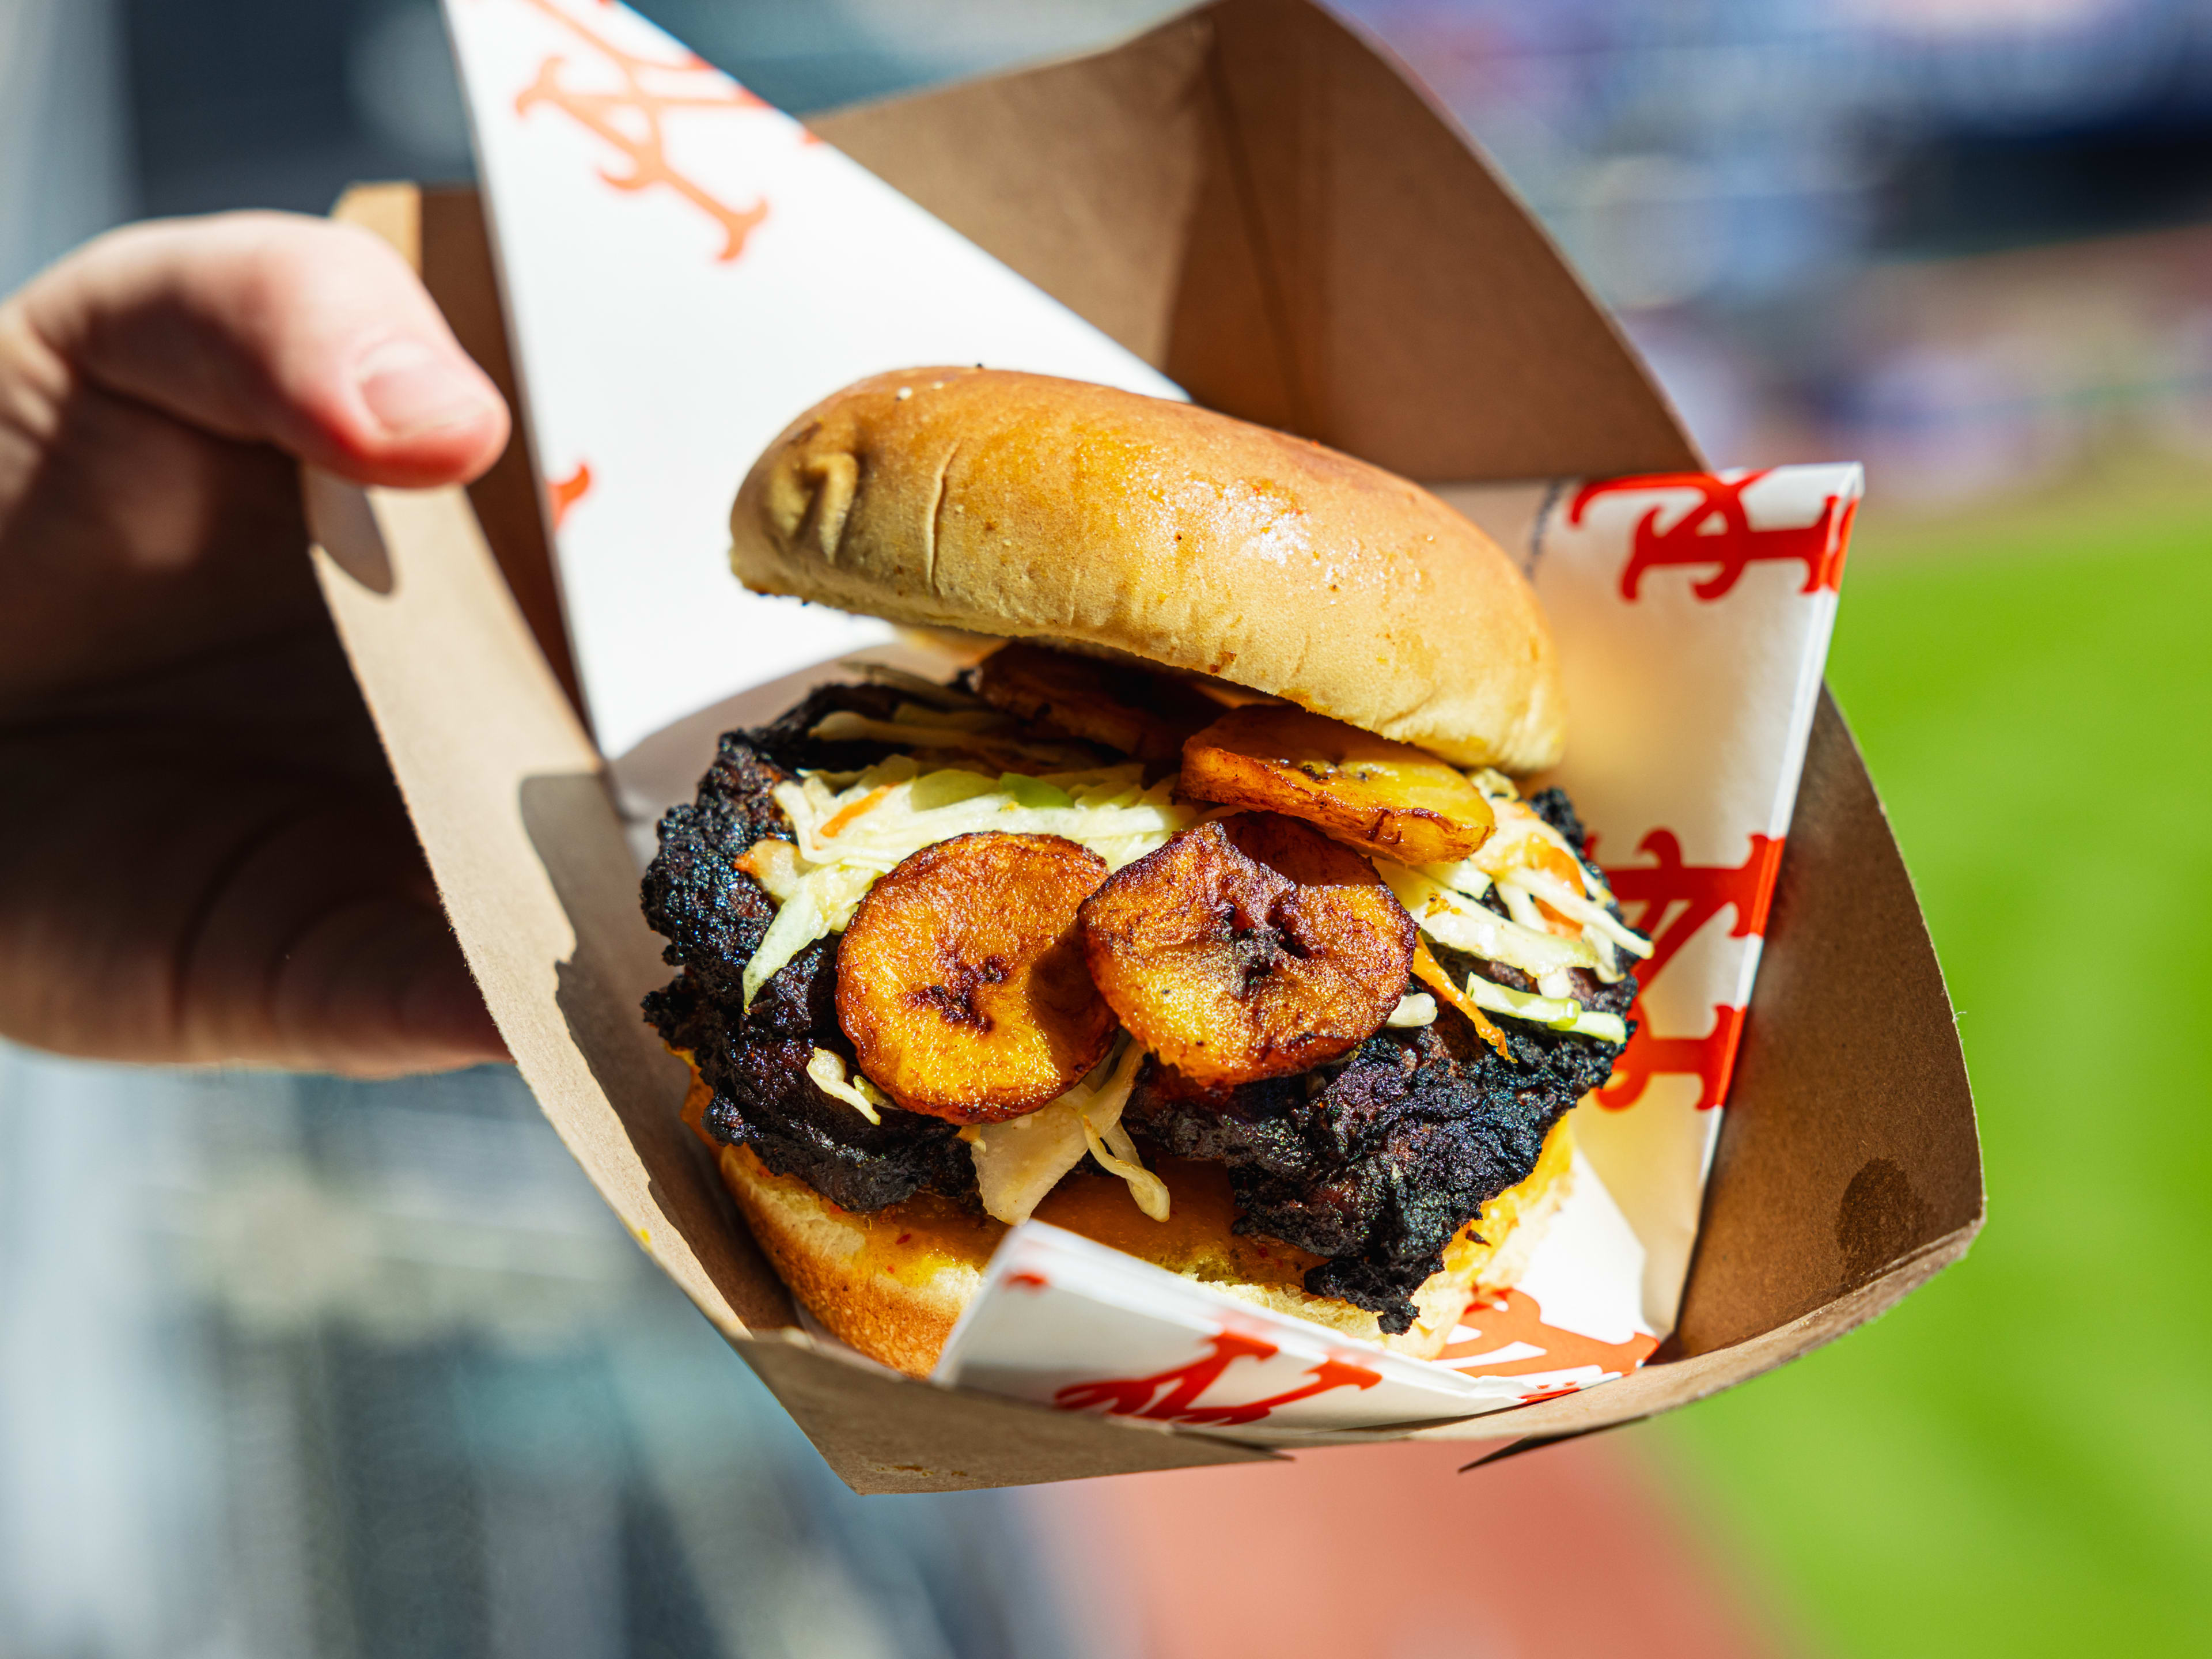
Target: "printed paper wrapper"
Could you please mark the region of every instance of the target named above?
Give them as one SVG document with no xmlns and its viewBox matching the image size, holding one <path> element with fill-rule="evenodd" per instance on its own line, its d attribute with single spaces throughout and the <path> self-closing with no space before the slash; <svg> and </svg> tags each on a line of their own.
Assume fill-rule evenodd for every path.
<svg viewBox="0 0 2212 1659">
<path fill-rule="evenodd" d="M 939 1381 L 1050 1404 L 1265 1439 L 1466 1416 L 1585 1388 L 1634 1370 L 1674 1326 L 1820 685 L 1861 474 L 1854 465 L 1440 489 L 1523 562 L 1556 629 L 1572 713 L 1571 757 L 1560 771 L 1629 920 L 1654 937 L 1632 1042 L 1610 1085 L 1577 1109 L 1575 1182 L 1518 1285 L 1478 1298 L 1440 1360 L 1419 1362 L 1254 1306 L 1038 1223 L 1010 1232 L 944 1358 Z M 726 569 L 726 508 L 749 459 L 806 405 L 861 374 L 932 363 L 981 362 L 1182 396 L 1151 367 L 630 11 L 598 0 L 449 0 L 534 442 L 543 465 L 566 616 L 590 717 L 639 828 L 692 788 L 720 728 L 770 716 L 852 653 L 899 650 L 884 623 L 742 592 Z"/>
<path fill-rule="evenodd" d="M 1577 1158 L 1572 1195 L 1538 1246 L 1517 1286 L 1480 1298 L 1440 1359 L 1412 1359 L 1304 1321 L 1275 1316 L 1044 1223 L 1014 1229 L 992 1259 L 984 1290 L 957 1328 L 936 1373 L 938 1382 L 1041 1401 L 1054 1406 L 1275 1441 L 1390 1423 L 1464 1417 L 1567 1393 L 1617 1377 L 1638 1367 L 1656 1345 L 1638 1308 L 1644 1249 L 1585 1161 Z"/>
</svg>

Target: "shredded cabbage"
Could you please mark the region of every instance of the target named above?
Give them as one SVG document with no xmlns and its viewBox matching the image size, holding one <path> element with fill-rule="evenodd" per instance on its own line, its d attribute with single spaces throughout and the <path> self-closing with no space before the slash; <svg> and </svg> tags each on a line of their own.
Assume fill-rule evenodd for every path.
<svg viewBox="0 0 2212 1659">
<path fill-rule="evenodd" d="M 1488 768 L 1468 775 L 1492 805 L 1496 818 L 1496 831 L 1470 859 L 1448 870 L 1430 866 L 1422 872 L 1448 886 L 1480 898 L 1484 888 L 1474 884 L 1475 878 L 1495 884 L 1513 921 L 1537 932 L 1550 932 L 1548 921 L 1534 902 L 1540 898 L 1555 915 L 1579 927 L 1583 942 L 1591 947 L 1595 961 L 1585 963 L 1607 984 L 1622 978 L 1618 951 L 1645 958 L 1653 950 L 1648 939 L 1611 914 L 1613 896 L 1601 873 L 1576 851 L 1572 844 L 1522 800 L 1511 780 Z M 1572 883 L 1560 873 L 1562 867 L 1573 871 Z"/>
<path fill-rule="evenodd" d="M 1014 799 L 1018 805 L 1034 810 L 1063 810 L 1073 807 L 1073 798 L 1066 791 L 1043 779 L 1018 774 L 1003 773 L 999 779 L 1000 790 Z"/>
<path fill-rule="evenodd" d="M 1468 997 L 1486 1012 L 1563 1031 L 1595 1037 L 1613 1043 L 1626 1043 L 1627 1032 L 1621 1016 L 1585 1010 L 1577 1000 L 1519 992 L 1497 984 L 1478 975 L 1469 974 L 1466 989 Z"/>
<path fill-rule="evenodd" d="M 833 1051 L 815 1046 L 805 1070 L 809 1077 L 823 1091 L 853 1106 L 872 1124 L 881 1125 L 878 1109 L 890 1103 L 878 1088 L 864 1076 L 855 1071 L 848 1080 L 845 1061 Z"/>
<path fill-rule="evenodd" d="M 801 951 L 831 932 L 842 932 L 878 872 L 833 864 L 802 875 L 790 897 L 782 902 L 742 976 L 743 1001 L 748 1009 L 762 985 Z"/>
<path fill-rule="evenodd" d="M 1026 1221 L 1043 1198 L 1088 1153 L 1128 1185 L 1139 1209 L 1158 1222 L 1169 1215 L 1169 1194 L 1164 1183 L 1143 1165 L 1120 1120 L 1144 1057 L 1144 1049 L 1127 1041 L 1083 1082 L 1038 1110 L 963 1137 L 970 1145 L 981 1200 L 988 1213 L 1012 1225 Z"/>
<path fill-rule="evenodd" d="M 766 981 L 814 942 L 844 927 L 877 878 L 924 847 L 964 834 L 985 831 L 1061 836 L 1091 849 L 1115 871 L 1158 847 L 1199 817 L 1197 810 L 1172 800 L 1172 779 L 1146 788 L 1139 763 L 1031 775 L 1005 772 L 994 778 L 958 767 L 926 770 L 899 755 L 856 774 L 807 774 L 775 787 L 774 797 L 794 828 L 790 854 L 762 850 L 787 843 L 760 842 L 744 862 L 781 907 L 743 975 L 743 998 L 748 1008 Z"/>
<path fill-rule="evenodd" d="M 1469 859 L 1449 865 L 1432 865 L 1413 866 L 1421 874 L 1441 885 L 1474 900 L 1481 900 L 1492 884 L 1492 878 L 1477 865 L 1474 860 Z"/>
<path fill-rule="evenodd" d="M 962 1136 L 969 1145 L 981 1200 L 987 1213 L 1012 1225 L 1028 1219 L 1037 1204 L 1088 1152 L 1087 1140 L 1082 1116 L 1064 1097 L 1036 1111 Z"/>
<path fill-rule="evenodd" d="M 1626 1045 L 1630 1036 L 1623 1016 L 1584 1009 L 1575 1022 L 1564 1029 L 1572 1034 L 1587 1036 L 1614 1045 Z"/>
<path fill-rule="evenodd" d="M 1562 937 L 1501 917 L 1486 907 L 1449 889 L 1412 867 L 1382 860 L 1376 861 L 1378 871 L 1422 930 L 1448 946 L 1506 964 L 1535 977 L 1566 967 L 1597 968 L 1597 953 L 1586 941 Z"/>
<path fill-rule="evenodd" d="M 1194 809 L 1173 802 L 1171 780 L 1145 789 L 1139 764 L 1031 775 L 1007 774 L 995 780 L 958 768 L 918 773 L 910 762 L 902 772 L 891 764 L 871 769 L 836 791 L 817 775 L 777 786 L 773 794 L 793 824 L 799 855 L 809 863 L 866 865 L 884 872 L 921 848 L 963 834 L 984 831 L 1062 836 L 1091 849 L 1114 870 L 1154 849 L 1198 816 Z M 862 808 L 864 799 L 881 788 L 881 797 Z"/>
<path fill-rule="evenodd" d="M 1547 933 L 1550 932 L 1547 921 L 1535 906 L 1534 896 L 1517 883 L 1507 882 L 1499 884 L 1499 895 L 1513 923 L 1530 931 Z"/>
<path fill-rule="evenodd" d="M 1561 1030 L 1568 1028 L 1582 1012 L 1577 1000 L 1516 991 L 1476 975 L 1470 975 L 1466 990 L 1469 999 L 1488 1012 Z"/>
<path fill-rule="evenodd" d="M 1650 957 L 1653 948 L 1650 941 L 1629 927 L 1590 898 L 1572 890 L 1549 871 L 1522 867 L 1501 878 L 1501 887 L 1521 889 L 1542 900 L 1564 916 L 1601 934 L 1613 944 L 1639 958 Z"/>
<path fill-rule="evenodd" d="M 753 877 L 779 904 L 794 896 L 803 878 L 799 868 L 797 849 L 787 841 L 778 838 L 767 838 L 756 842 L 738 861 L 738 867 Z"/>
<path fill-rule="evenodd" d="M 1437 1007 L 1433 997 L 1425 993 L 1404 994 L 1385 1021 L 1385 1025 L 1394 1029 L 1410 1029 L 1422 1027 L 1433 1024 L 1437 1017 Z"/>
<path fill-rule="evenodd" d="M 1620 1016 L 1586 1011 L 1573 995 L 1568 969 L 1584 968 L 1608 984 L 1622 977 L 1617 951 L 1648 958 L 1653 949 L 1649 940 L 1610 914 L 1611 894 L 1600 875 L 1577 854 L 1571 843 L 1523 801 L 1511 780 L 1488 768 L 1468 774 L 1492 806 L 1498 827 L 1473 856 L 1456 864 L 1409 867 L 1378 859 L 1376 867 L 1422 930 L 1448 946 L 1514 968 L 1538 981 L 1538 994 L 1522 993 L 1471 975 L 1467 997 L 1486 1012 L 1619 1044 L 1626 1041 L 1626 1024 Z M 1539 901 L 1578 929 L 1579 938 L 1555 933 Z M 1503 918 L 1479 902 L 1493 885 L 1509 914 Z M 1562 862 L 1575 872 L 1579 887 L 1562 877 Z"/>
<path fill-rule="evenodd" d="M 1087 1113 L 1083 1118 L 1089 1153 L 1109 1173 L 1124 1179 L 1138 1207 L 1154 1222 L 1166 1222 L 1170 1212 L 1170 1194 L 1164 1182 L 1143 1166 L 1133 1140 L 1118 1121 L 1119 1108 L 1115 1121 L 1100 1127 Z"/>
</svg>

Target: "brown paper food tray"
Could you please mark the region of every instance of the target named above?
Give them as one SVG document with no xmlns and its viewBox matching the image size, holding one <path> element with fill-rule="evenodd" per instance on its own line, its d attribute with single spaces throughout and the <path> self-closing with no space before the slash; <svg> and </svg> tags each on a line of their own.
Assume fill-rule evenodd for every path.
<svg viewBox="0 0 2212 1659">
<path fill-rule="evenodd" d="M 1376 49 L 1304 0 L 1224 0 L 1105 53 L 824 118 L 817 131 L 1218 408 L 1300 431 L 1434 483 L 1698 467 L 1696 450 L 1609 321 L 1460 131 Z M 471 491 L 353 493 L 311 478 L 323 585 L 469 961 L 521 1071 L 557 1132 L 642 1246 L 750 1362 L 841 1475 L 861 1492 L 956 1489 L 1267 1458 L 1221 1437 L 1075 1415 L 865 1372 L 812 1345 L 676 1111 L 684 1077 L 639 1018 L 638 998 L 668 974 L 638 909 L 636 873 L 575 701 L 534 465 L 524 438 Z M 1952 1010 L 1910 881 L 1846 725 L 1822 697 L 1678 1328 L 1654 1365 L 1606 1387 L 1480 1418 L 1417 1428 L 1410 1437 L 1530 1444 L 1639 1419 L 1741 1382 L 1875 1316 L 1966 1250 L 1984 1215 L 1978 1144 Z M 415 259 L 466 346 L 514 393 L 491 255 L 476 196 L 387 185 L 351 191 L 340 213 L 380 231 Z"/>
</svg>

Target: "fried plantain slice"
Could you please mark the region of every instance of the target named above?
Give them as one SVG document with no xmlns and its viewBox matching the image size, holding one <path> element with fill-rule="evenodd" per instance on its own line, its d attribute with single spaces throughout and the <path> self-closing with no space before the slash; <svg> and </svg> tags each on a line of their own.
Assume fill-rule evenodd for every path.
<svg viewBox="0 0 2212 1659">
<path fill-rule="evenodd" d="M 1465 775 L 1425 751 L 1288 705 L 1267 704 L 1238 708 L 1192 737 L 1183 747 L 1180 787 L 1187 795 L 1222 805 L 1282 813 L 1312 823 L 1338 840 L 1414 865 L 1455 862 L 1474 853 L 1491 834 L 1495 818 L 1489 803 Z"/>
<path fill-rule="evenodd" d="M 1080 1080 L 1103 1056 L 1115 1027 L 1112 1012 L 1087 976 L 1076 921 L 1079 907 L 1106 876 L 1105 861 L 1075 842 L 1056 836 L 984 832 L 961 836 L 921 848 L 879 878 L 854 914 L 837 953 L 838 1023 L 855 1046 L 862 1073 L 905 1109 L 964 1123 L 995 1122 L 1042 1107 Z"/>
<path fill-rule="evenodd" d="M 1399 1001 L 1415 944 L 1415 924 L 1366 860 L 1292 819 L 1269 813 L 1243 813 L 1188 829 L 1112 876 L 1080 909 L 1085 957 L 1093 981 L 1136 1040 L 1195 1084 L 1237 1084 L 1297 1072 L 1349 1051 L 1380 1027 Z"/>
<path fill-rule="evenodd" d="M 1018 641 L 1001 647 L 983 660 L 977 671 L 976 690 L 987 702 L 1031 722 L 1039 722 L 1078 738 L 1099 743 L 1153 765 L 1173 767 L 1187 738 L 1219 715 L 1221 706 L 1184 682 L 1145 670 Z"/>
</svg>

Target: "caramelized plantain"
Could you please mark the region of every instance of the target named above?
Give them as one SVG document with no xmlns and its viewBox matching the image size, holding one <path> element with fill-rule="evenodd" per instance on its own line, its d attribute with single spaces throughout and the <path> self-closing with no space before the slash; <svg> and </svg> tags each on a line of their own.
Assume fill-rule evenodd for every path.
<svg viewBox="0 0 2212 1659">
<path fill-rule="evenodd" d="M 1080 909 L 1085 957 L 1097 986 L 1137 1041 L 1197 1085 L 1234 1084 L 1295 1073 L 1347 1052 L 1380 1027 L 1400 1000 L 1416 940 L 1414 923 L 1365 860 L 1292 819 L 1267 813 L 1244 813 L 1191 828 L 1117 872 Z"/>
<path fill-rule="evenodd" d="M 1027 643 L 1006 645 L 984 659 L 977 672 L 977 690 L 986 701 L 1019 717 L 1077 738 L 1101 744 L 1155 766 L 1173 767 L 1186 738 L 1218 716 L 1221 707 L 1193 687 L 1165 675 Z"/>
<path fill-rule="evenodd" d="M 1086 974 L 1076 920 L 1079 907 L 1106 876 L 1104 860 L 1072 841 L 1053 836 L 985 832 L 958 836 L 919 849 L 878 880 L 854 912 L 836 959 L 838 1023 L 855 1046 L 862 1072 L 903 1109 L 967 1124 L 998 1121 L 1035 1109 L 1064 1093 L 1102 1060 L 1115 1028 L 1113 1015 Z"/>
<path fill-rule="evenodd" d="M 1471 854 L 1491 835 L 1495 818 L 1489 803 L 1466 775 L 1428 752 L 1285 704 L 1238 708 L 1192 737 L 1183 747 L 1180 787 L 1195 799 L 1243 808 L 1282 813 L 1312 823 L 1340 841 L 1413 865 L 1455 862 Z"/>
</svg>

